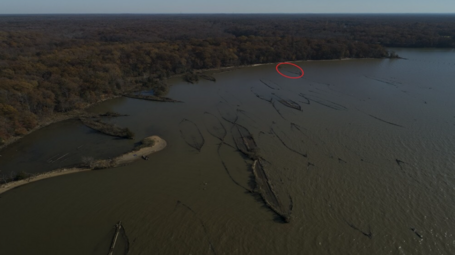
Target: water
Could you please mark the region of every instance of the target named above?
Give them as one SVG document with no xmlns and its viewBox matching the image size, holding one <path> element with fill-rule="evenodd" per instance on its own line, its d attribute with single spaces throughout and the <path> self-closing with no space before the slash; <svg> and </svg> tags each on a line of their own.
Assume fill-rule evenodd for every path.
<svg viewBox="0 0 455 255">
<path fill-rule="evenodd" d="M 106 254 L 113 234 L 113 226 L 119 219 L 123 222 L 130 245 L 130 254 L 455 254 L 455 225 L 452 220 L 455 212 L 455 165 L 454 108 L 455 52 L 451 50 L 395 50 L 408 60 L 387 60 L 310 61 L 297 63 L 305 70 L 305 77 L 297 80 L 287 79 L 276 73 L 274 65 L 252 67 L 216 74 L 217 82 L 201 81 L 193 86 L 176 78 L 169 81 L 173 85 L 168 96 L 185 103 L 160 103 L 124 98 L 115 99 L 92 107 L 92 112 L 116 111 L 130 116 L 106 120 L 130 128 L 136 135 L 134 140 L 119 140 L 90 131 L 76 121 L 62 122 L 40 130 L 3 151 L 0 163 L 5 172 L 19 170 L 37 172 L 77 163 L 82 156 L 106 158 L 129 150 L 144 137 L 157 134 L 169 142 L 166 149 L 151 156 L 148 161 L 140 161 L 128 166 L 63 176 L 32 183 L 0 195 L 0 246 L 3 254 Z M 255 139 L 261 156 L 270 163 L 267 173 L 279 196 L 291 195 L 294 204 L 291 223 L 285 224 L 256 197 L 245 191 L 244 187 L 249 188 L 251 161 L 233 149 L 230 118 L 247 127 Z M 198 127 L 205 140 L 200 152 L 186 144 L 179 127 L 183 119 L 188 119 Z M 228 132 L 223 144 L 207 130 L 217 122 L 205 112 L 213 114 Z M 301 111 L 287 107 L 278 102 L 280 98 L 300 103 Z M 48 156 L 68 153 L 66 161 L 48 163 Z M 291 75 L 298 71 L 289 66 L 283 66 L 282 72 Z M 275 105 L 258 98 L 254 93 L 264 97 L 273 97 Z M 227 166 L 232 179 L 224 168 L 222 162 Z"/>
</svg>

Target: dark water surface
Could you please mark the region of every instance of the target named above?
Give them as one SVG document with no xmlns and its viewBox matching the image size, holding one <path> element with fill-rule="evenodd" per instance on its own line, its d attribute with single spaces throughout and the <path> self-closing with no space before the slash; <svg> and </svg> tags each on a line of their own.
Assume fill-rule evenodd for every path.
<svg viewBox="0 0 455 255">
<path fill-rule="evenodd" d="M 124 246 L 129 242 L 130 254 L 426 254 L 455 254 L 455 154 L 455 50 L 401 50 L 397 53 L 408 60 L 363 60 L 298 62 L 305 72 L 303 79 L 287 79 L 276 73 L 274 64 L 215 74 L 217 82 L 205 81 L 192 85 L 175 78 L 169 82 L 173 85 L 168 96 L 185 103 L 161 103 L 125 98 L 114 99 L 92 107 L 93 112 L 115 111 L 130 115 L 107 120 L 131 128 L 136 135 L 135 140 L 119 140 L 91 131 L 76 121 L 62 122 L 37 131 L 1 152 L 0 166 L 6 174 L 12 171 L 40 172 L 78 163 L 83 156 L 106 158 L 129 150 L 144 137 L 157 134 L 169 142 L 166 149 L 151 156 L 148 161 L 140 161 L 127 166 L 58 177 L 29 184 L 0 195 L 0 254 L 107 254 L 115 222 L 122 220 L 128 240 L 123 236 L 119 242 Z M 257 197 L 247 192 L 251 184 L 251 161 L 234 149 L 233 122 L 242 125 L 252 134 L 259 149 L 257 153 L 267 161 L 267 174 L 279 197 L 291 196 L 293 204 L 291 223 L 284 223 Z M 284 65 L 281 70 L 284 74 L 298 76 L 298 69 Z M 66 155 L 61 160 L 50 162 L 53 156 Z M 297 103 L 301 110 L 288 107 L 290 102 Z M 125 254 L 120 249 L 114 254 Z"/>
</svg>

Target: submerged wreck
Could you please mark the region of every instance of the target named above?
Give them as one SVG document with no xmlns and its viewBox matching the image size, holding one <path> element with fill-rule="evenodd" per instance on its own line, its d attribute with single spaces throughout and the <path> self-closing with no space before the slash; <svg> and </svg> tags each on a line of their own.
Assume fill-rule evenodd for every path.
<svg viewBox="0 0 455 255">
<path fill-rule="evenodd" d="M 83 117 L 81 116 L 79 119 L 84 125 L 90 128 L 105 134 L 118 137 L 124 138 L 133 139 L 134 135 L 134 134 L 131 130 L 127 128 L 123 128 L 116 126 L 117 125 L 102 122 L 100 119 Z"/>
<path fill-rule="evenodd" d="M 164 102 L 181 102 L 183 101 L 176 100 L 166 97 L 157 96 L 153 95 L 149 95 L 133 94 L 125 94 L 122 96 L 137 99 L 147 100 L 151 101 Z"/>
<path fill-rule="evenodd" d="M 259 195 L 267 206 L 281 218 L 284 222 L 289 223 L 291 218 L 292 206 L 293 208 L 292 199 L 289 195 L 289 203 L 284 203 L 272 186 L 272 183 L 267 174 L 263 163 L 264 159 L 259 156 L 257 144 L 248 129 L 238 124 L 235 124 L 232 129 L 232 133 L 236 147 L 237 147 L 238 151 L 253 160 L 252 168 L 252 185 L 253 193 Z"/>
<path fill-rule="evenodd" d="M 115 254 L 120 254 L 121 251 L 124 254 L 128 254 L 129 252 L 130 247 L 130 243 L 124 227 L 121 221 L 119 221 L 115 226 L 115 230 L 111 243 L 109 250 L 108 255 L 113 255 L 116 250 Z"/>
<path fill-rule="evenodd" d="M 199 75 L 193 72 L 188 72 L 183 75 L 183 79 L 187 82 L 192 84 L 196 83 L 199 79 Z"/>
<path fill-rule="evenodd" d="M 225 103 L 220 103 L 217 105 L 217 109 L 222 119 L 233 124 L 238 120 L 238 116 L 236 110 L 233 110 L 231 106 Z"/>
<path fill-rule="evenodd" d="M 107 111 L 107 112 L 100 114 L 99 115 L 99 116 L 104 117 L 114 117 L 129 116 L 126 114 L 122 114 L 115 112 Z"/>
<path fill-rule="evenodd" d="M 211 81 L 216 82 L 216 78 L 215 78 L 212 76 L 205 74 L 199 74 L 199 77 L 203 79 Z"/>
<path fill-rule="evenodd" d="M 200 152 L 205 142 L 205 140 L 200 130 L 197 125 L 193 122 L 187 119 L 183 119 L 179 124 L 179 126 L 180 132 L 185 142 L 191 147 L 195 149 Z"/>
<path fill-rule="evenodd" d="M 271 89 L 276 90 L 280 90 L 280 86 L 277 84 L 271 81 L 266 81 L 268 82 L 261 80 L 260 81 L 261 83 Z"/>
<path fill-rule="evenodd" d="M 301 106 L 297 103 L 296 102 L 291 100 L 287 100 L 279 99 L 278 101 L 285 106 L 291 108 L 301 111 Z"/>
<path fill-rule="evenodd" d="M 231 132 L 236 146 L 239 151 L 253 160 L 254 160 L 258 157 L 257 154 L 257 146 L 255 141 L 248 129 L 238 124 L 235 124 L 232 128 Z"/>
<path fill-rule="evenodd" d="M 277 98 L 275 99 L 283 105 L 287 107 L 301 111 L 302 111 L 301 105 L 296 102 L 292 100 L 288 99 L 284 99 L 280 97 L 274 93 L 271 94 L 275 97 Z"/>
<path fill-rule="evenodd" d="M 217 117 L 211 113 L 207 112 L 204 112 L 204 122 L 208 132 L 213 136 L 220 140 L 220 141 L 224 141 L 225 138 L 227 134 L 227 130 Z"/>
<path fill-rule="evenodd" d="M 291 215 L 293 204 L 290 196 L 290 202 L 288 206 L 285 205 L 277 195 L 266 173 L 261 159 L 258 159 L 253 162 L 252 169 L 254 176 L 256 187 L 254 187 L 254 192 L 260 195 L 266 205 L 279 216 L 284 222 L 289 223 L 291 219 Z"/>
<path fill-rule="evenodd" d="M 125 114 L 121 114 L 116 112 L 108 111 L 107 112 L 101 113 L 84 112 L 80 114 L 79 114 L 78 118 L 90 119 L 95 120 L 93 119 L 98 119 L 101 117 L 106 117 L 111 118 L 127 116 L 129 115 Z"/>
</svg>

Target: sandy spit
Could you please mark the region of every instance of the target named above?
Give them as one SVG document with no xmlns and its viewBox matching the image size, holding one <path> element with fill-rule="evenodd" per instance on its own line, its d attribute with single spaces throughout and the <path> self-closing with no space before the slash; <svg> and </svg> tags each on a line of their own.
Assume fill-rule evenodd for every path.
<svg viewBox="0 0 455 255">
<path fill-rule="evenodd" d="M 115 158 L 114 161 L 114 165 L 122 165 L 130 163 L 136 160 L 141 158 L 143 156 L 147 156 L 155 152 L 157 152 L 165 148 L 167 145 L 166 141 L 158 136 L 152 136 L 145 139 L 153 140 L 154 142 L 153 146 L 149 147 L 145 147 L 138 150 L 127 153 Z"/>
<path fill-rule="evenodd" d="M 152 136 L 144 139 L 150 139 L 154 141 L 153 145 L 149 147 L 145 147 L 138 150 L 127 153 L 117 157 L 111 160 L 112 164 L 111 167 L 113 167 L 130 163 L 149 155 L 164 149 L 167 145 L 165 140 L 157 136 Z M 0 194 L 1 194 L 10 190 L 29 183 L 58 176 L 76 173 L 91 171 L 94 169 L 90 168 L 64 168 L 62 169 L 58 169 L 53 171 L 47 172 L 32 176 L 28 178 L 21 180 L 10 182 L 4 184 L 0 184 Z"/>
<path fill-rule="evenodd" d="M 75 173 L 82 172 L 90 171 L 92 169 L 88 168 L 67 168 L 69 169 L 63 168 L 65 169 L 60 169 L 32 176 L 28 178 L 21 180 L 10 182 L 0 185 L 0 194 L 15 188 L 29 183 L 34 182 L 45 179 L 58 176 Z"/>
</svg>

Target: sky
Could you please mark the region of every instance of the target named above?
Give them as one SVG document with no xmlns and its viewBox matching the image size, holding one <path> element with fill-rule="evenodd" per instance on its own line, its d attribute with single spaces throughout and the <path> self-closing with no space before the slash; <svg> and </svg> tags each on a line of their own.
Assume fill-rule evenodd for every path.
<svg viewBox="0 0 455 255">
<path fill-rule="evenodd" d="M 310 0 L 218 0 L 163 0 L 159 1 L 153 0 L 79 0 L 75 1 L 59 0 L 0 0 L 0 14 L 40 14 L 63 13 L 172 13 L 455 13 L 455 0 Z"/>
</svg>

